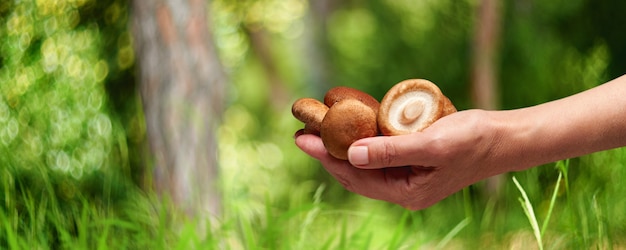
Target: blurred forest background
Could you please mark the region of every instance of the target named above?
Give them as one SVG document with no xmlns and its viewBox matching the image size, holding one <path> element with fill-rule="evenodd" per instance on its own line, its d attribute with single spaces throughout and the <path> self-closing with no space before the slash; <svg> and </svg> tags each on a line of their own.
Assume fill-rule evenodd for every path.
<svg viewBox="0 0 626 250">
<path fill-rule="evenodd" d="M 380 100 L 389 87 L 406 78 L 426 78 L 436 83 L 460 110 L 473 108 L 510 109 L 535 105 L 586 90 L 623 74 L 626 68 L 626 33 L 620 31 L 626 20 L 626 1 L 559 0 L 553 1 L 517 0 L 243 0 L 239 1 L 109 0 L 8 0 L 0 3 L 0 248 L 168 249 L 193 247 L 211 249 L 395 249 L 440 248 L 523 249 L 533 248 L 566 249 L 578 248 L 625 249 L 626 243 L 626 149 L 615 149 L 503 176 L 493 192 L 480 182 L 423 211 L 407 211 L 395 205 L 359 197 L 344 190 L 317 162 L 298 150 L 291 135 L 303 125 L 291 116 L 291 102 L 303 96 L 321 99 L 326 89 L 341 85 L 359 88 Z M 529 200 L 524 200 L 512 177 L 519 181 Z"/>
</svg>

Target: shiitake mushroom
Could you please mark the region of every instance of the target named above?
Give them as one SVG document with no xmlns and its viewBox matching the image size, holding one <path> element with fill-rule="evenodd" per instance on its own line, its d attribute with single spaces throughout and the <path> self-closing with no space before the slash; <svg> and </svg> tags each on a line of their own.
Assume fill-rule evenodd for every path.
<svg viewBox="0 0 626 250">
<path fill-rule="evenodd" d="M 300 98 L 292 105 L 292 115 L 305 124 L 304 133 L 319 135 L 329 153 L 337 159 L 348 160 L 347 151 L 351 144 L 359 139 L 375 136 L 379 134 L 388 135 L 401 135 L 421 131 L 442 117 L 457 111 L 449 99 L 445 96 L 435 84 L 427 80 L 419 79 L 410 79 L 401 82 L 392 87 L 386 94 L 380 103 L 374 98 L 366 93 L 356 89 L 347 87 L 336 87 L 329 90 L 324 97 L 324 103 L 312 98 Z"/>
<path fill-rule="evenodd" d="M 419 79 L 409 79 L 401 82 L 393 86 L 382 99 L 379 111 L 378 120 L 378 125 L 382 134 L 387 135 L 399 135 L 412 133 L 421 131 L 442 117 L 458 111 L 447 97 L 443 95 L 439 88 L 433 83 L 427 80 Z"/>
</svg>

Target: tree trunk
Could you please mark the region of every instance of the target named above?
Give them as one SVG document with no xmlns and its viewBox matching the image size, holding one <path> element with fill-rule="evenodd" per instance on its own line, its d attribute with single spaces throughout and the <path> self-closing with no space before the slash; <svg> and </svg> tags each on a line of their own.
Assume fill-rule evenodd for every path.
<svg viewBox="0 0 626 250">
<path fill-rule="evenodd" d="M 475 108 L 492 110 L 498 108 L 499 104 L 499 91 L 497 79 L 498 79 L 497 58 L 500 38 L 501 8 L 499 0 L 481 0 L 476 13 L 477 21 L 475 25 L 473 48 L 472 77 L 472 96 Z M 492 195 L 499 195 L 504 178 L 501 174 L 490 178 L 486 180 L 486 191 Z"/>
<path fill-rule="evenodd" d="M 304 31 L 302 42 L 302 46 L 304 49 L 304 58 L 302 58 L 308 70 L 305 76 L 309 93 L 312 93 L 312 96 L 322 98 L 326 91 L 334 85 L 331 80 L 332 68 L 328 55 L 329 47 L 327 33 L 328 20 L 333 12 L 340 3 L 334 0 L 309 0 L 308 3 L 310 7 L 308 12 L 304 18 L 305 26 L 307 27 Z"/>
<path fill-rule="evenodd" d="M 477 20 L 474 37 L 473 50 L 474 54 L 473 58 L 472 79 L 472 96 L 474 104 L 477 108 L 486 109 L 495 109 L 499 106 L 498 97 L 497 69 L 496 65 L 500 35 L 500 26 L 501 12 L 498 0 L 482 0 L 477 10 Z"/>
<path fill-rule="evenodd" d="M 207 212 L 218 216 L 221 208 L 221 199 L 218 188 L 217 146 L 215 132 L 223 107 L 224 86 L 225 78 L 213 44 L 207 17 L 207 7 L 210 1 L 196 0 L 133 0 L 132 20 L 135 48 L 138 61 L 138 78 L 147 126 L 147 132 L 153 159 L 154 173 L 154 186 L 160 194 L 170 196 L 176 206 L 186 211 L 190 216 L 203 215 Z"/>
</svg>

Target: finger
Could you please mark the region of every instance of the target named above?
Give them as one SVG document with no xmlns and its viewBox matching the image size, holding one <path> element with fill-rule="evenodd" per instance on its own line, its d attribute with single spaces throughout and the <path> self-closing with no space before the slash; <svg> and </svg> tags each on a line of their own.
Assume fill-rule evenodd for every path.
<svg viewBox="0 0 626 250">
<path fill-rule="evenodd" d="M 395 136 L 383 136 L 367 138 L 357 141 L 351 145 L 348 151 L 348 155 L 350 163 L 355 166 L 360 168 L 373 169 L 388 167 L 398 167 L 411 165 L 414 166 L 434 166 L 436 162 L 436 158 L 431 155 L 435 151 L 429 148 L 429 140 L 421 133 L 414 133 L 414 134 Z"/>
<path fill-rule="evenodd" d="M 329 154 L 325 148 L 320 138 L 317 136 L 306 134 L 296 136 L 296 144 L 300 149 L 314 158 L 318 159 L 329 174 L 330 174 L 336 179 L 347 189 L 353 192 L 360 193 L 358 188 L 356 188 L 353 184 L 358 182 L 358 178 L 354 178 L 359 175 L 358 171 L 361 169 L 354 168 L 348 161 L 336 159 Z"/>
<path fill-rule="evenodd" d="M 410 167 L 387 168 L 381 169 L 362 169 L 337 165 L 329 165 L 325 164 L 324 166 L 347 190 L 369 198 L 391 202 L 412 209 L 417 209 L 425 207 L 423 203 L 427 197 L 428 187 L 428 182 L 433 172 L 428 170 Z"/>
<path fill-rule="evenodd" d="M 347 161 L 337 159 L 329 155 L 318 136 L 305 134 L 297 136 L 296 145 L 306 153 L 319 160 L 328 173 L 334 177 L 345 188 L 349 191 L 374 199 L 389 201 L 395 203 L 406 205 L 409 187 L 407 186 L 411 177 L 415 172 L 410 171 L 412 168 L 365 169 L 355 168 Z"/>
<path fill-rule="evenodd" d="M 329 154 L 322 141 L 320 137 L 315 135 L 309 134 L 303 134 L 296 137 L 295 144 L 304 152 L 316 159 L 320 161 L 324 166 L 329 165 L 340 165 L 344 168 L 353 168 L 348 161 L 338 159 Z"/>
<path fill-rule="evenodd" d="M 339 164 L 325 163 L 322 164 L 329 174 L 331 174 L 346 190 L 369 198 L 394 202 L 398 198 L 394 197 L 399 193 L 396 192 L 397 188 L 389 184 L 399 184 L 402 182 L 395 182 L 389 183 L 385 178 L 385 170 L 381 169 L 361 169 L 353 167 L 347 161 L 343 161 Z"/>
<path fill-rule="evenodd" d="M 300 134 L 296 133 L 295 143 L 301 150 L 309 155 L 314 158 L 320 160 L 325 159 L 330 156 L 324 146 L 322 141 L 320 137 L 314 135 L 308 134 Z"/>
</svg>

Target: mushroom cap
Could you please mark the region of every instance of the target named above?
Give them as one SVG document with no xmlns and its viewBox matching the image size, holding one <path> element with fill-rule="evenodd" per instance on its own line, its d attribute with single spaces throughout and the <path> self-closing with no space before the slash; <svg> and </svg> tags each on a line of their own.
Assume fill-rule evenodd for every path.
<svg viewBox="0 0 626 250">
<path fill-rule="evenodd" d="M 311 98 L 301 98 L 296 100 L 292 106 L 292 113 L 294 117 L 304 123 L 305 125 L 304 133 L 313 134 L 319 134 L 320 129 L 322 121 L 324 117 L 329 109 L 326 105 L 315 99 Z"/>
<path fill-rule="evenodd" d="M 324 118 L 321 126 L 320 135 L 327 150 L 333 157 L 343 160 L 348 160 L 347 152 L 350 145 L 357 140 L 368 137 L 376 136 L 378 131 L 375 111 L 367 105 L 355 99 L 345 99 L 335 103 L 329 110 Z"/>
<path fill-rule="evenodd" d="M 452 103 L 449 98 L 445 97 L 444 102 L 444 111 L 443 109 L 444 115 L 442 116 L 444 116 L 457 112 L 457 110 L 455 106 Z"/>
<path fill-rule="evenodd" d="M 372 108 L 377 114 L 379 109 L 380 104 L 375 98 L 368 94 L 364 92 L 357 89 L 352 88 L 343 86 L 339 86 L 330 89 L 326 93 L 324 97 L 324 102 L 328 107 L 332 107 L 336 103 L 346 99 L 354 99 L 358 100 Z"/>
<path fill-rule="evenodd" d="M 427 80 L 419 79 L 411 79 L 400 82 L 391 88 L 382 99 L 379 111 L 378 120 L 379 129 L 383 135 L 399 135 L 412 133 L 421 131 L 433 123 L 440 118 L 451 113 L 456 112 L 456 108 L 452 104 L 448 98 L 443 95 L 438 87 L 433 83 Z"/>
</svg>

